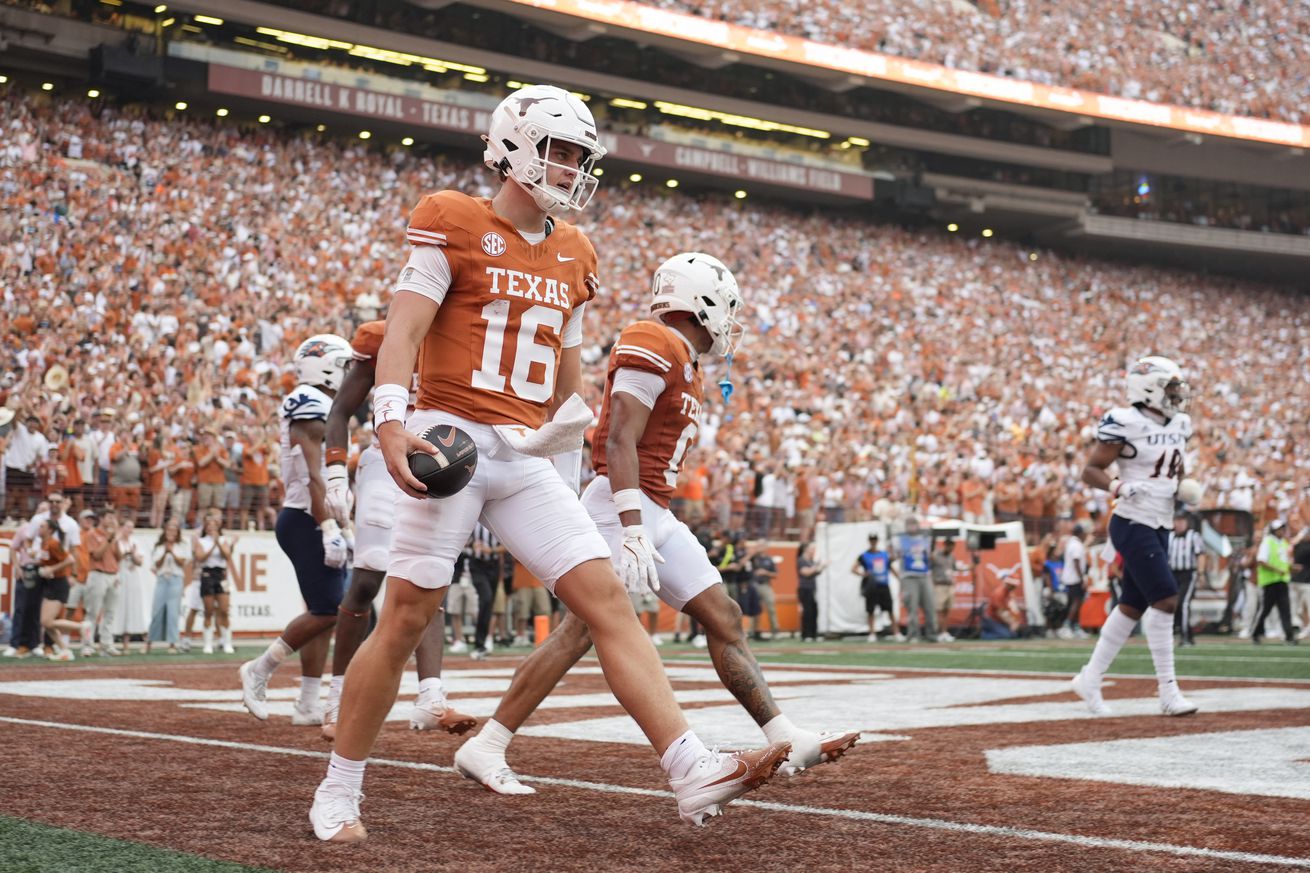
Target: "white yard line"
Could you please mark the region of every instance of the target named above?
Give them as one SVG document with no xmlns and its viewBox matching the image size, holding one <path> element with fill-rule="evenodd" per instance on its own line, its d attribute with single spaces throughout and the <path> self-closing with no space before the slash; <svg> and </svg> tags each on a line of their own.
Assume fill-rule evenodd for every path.
<svg viewBox="0 0 1310 873">
<path fill-rule="evenodd" d="M 1193 846 L 1090 836 L 927 818 L 891 815 L 855 810 L 798 805 L 754 800 L 738 800 L 735 805 L 783 813 L 834 818 L 894 826 L 969 834 L 992 838 L 1011 839 L 1187 857 L 1242 863 L 1275 865 L 1310 869 L 1310 858 L 1217 850 Z M 82 732 L 288 756 L 327 759 L 327 752 L 205 738 L 0 716 L 0 723 Z M 600 793 L 672 798 L 672 792 L 577 780 L 519 775 L 522 781 Z M 371 758 L 371 765 L 449 774 L 455 773 L 453 768 L 427 763 Z"/>
</svg>

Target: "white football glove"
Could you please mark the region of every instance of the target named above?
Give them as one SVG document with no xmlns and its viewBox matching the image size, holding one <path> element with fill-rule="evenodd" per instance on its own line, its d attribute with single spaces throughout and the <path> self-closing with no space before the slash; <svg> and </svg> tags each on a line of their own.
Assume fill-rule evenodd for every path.
<svg viewBox="0 0 1310 873">
<path fill-rule="evenodd" d="M 585 430 L 593 423 L 594 415 L 580 395 L 573 394 L 556 411 L 553 417 L 541 427 L 536 430 L 519 425 L 493 425 L 494 429 L 507 444 L 516 451 L 535 457 L 549 457 L 573 451 L 580 451 L 583 445 Z"/>
<path fill-rule="evenodd" d="M 623 527 L 621 577 L 626 590 L 634 594 L 644 594 L 646 590 L 657 592 L 660 586 L 656 564 L 666 562 L 648 539 L 644 526 L 637 524 Z"/>
<path fill-rule="evenodd" d="M 1124 482 L 1116 479 L 1111 484 L 1110 489 L 1112 496 L 1120 500 L 1131 502 L 1140 495 L 1144 495 L 1148 492 L 1147 483 L 1139 481 Z"/>
<path fill-rule="evenodd" d="M 348 544 L 335 519 L 328 519 L 320 524 L 324 554 L 325 565 L 332 568 L 344 567 L 347 559 L 348 551 Z"/>
<path fill-rule="evenodd" d="M 326 504 L 333 518 L 342 526 L 348 525 L 351 518 L 353 499 L 349 486 L 347 468 L 345 464 L 332 464 L 327 467 L 326 478 Z"/>
</svg>

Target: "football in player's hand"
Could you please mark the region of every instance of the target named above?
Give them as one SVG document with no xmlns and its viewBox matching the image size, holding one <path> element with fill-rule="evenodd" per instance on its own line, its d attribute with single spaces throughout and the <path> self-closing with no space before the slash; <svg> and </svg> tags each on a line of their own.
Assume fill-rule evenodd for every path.
<svg viewBox="0 0 1310 873">
<path fill-rule="evenodd" d="M 1202 485 L 1195 479 L 1188 478 L 1180 481 L 1176 494 L 1178 500 L 1188 506 L 1195 506 L 1200 503 L 1204 493 Z"/>
<path fill-rule="evenodd" d="M 451 425 L 437 423 L 417 435 L 437 448 L 437 453 L 415 452 L 408 456 L 409 467 L 412 474 L 427 487 L 427 497 L 438 498 L 448 497 L 457 493 L 467 485 L 475 473 L 478 461 L 477 445 L 465 431 Z"/>
</svg>

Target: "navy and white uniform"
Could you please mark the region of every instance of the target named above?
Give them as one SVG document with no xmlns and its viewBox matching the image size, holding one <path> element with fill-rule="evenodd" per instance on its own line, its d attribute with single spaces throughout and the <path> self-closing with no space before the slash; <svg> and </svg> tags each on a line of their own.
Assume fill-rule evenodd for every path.
<svg viewBox="0 0 1310 873">
<path fill-rule="evenodd" d="M 1119 445 L 1118 477 L 1122 483 L 1140 483 L 1138 494 L 1116 499 L 1109 528 L 1112 544 L 1124 561 L 1122 602 L 1135 609 L 1145 610 L 1150 604 L 1177 594 L 1178 590 L 1168 559 L 1168 535 L 1172 524 L 1177 486 L 1186 473 L 1186 444 L 1192 435 L 1192 424 L 1189 415 L 1180 413 L 1162 422 L 1136 406 L 1111 409 L 1097 426 L 1097 441 Z"/>
<path fill-rule="evenodd" d="M 301 448 L 292 444 L 290 430 L 293 423 L 307 421 L 326 421 L 333 399 L 318 387 L 301 384 L 284 398 L 280 413 L 280 459 L 285 488 L 285 498 L 276 523 L 277 542 L 293 564 L 302 596 L 310 614 L 335 616 L 344 593 L 346 572 L 344 568 L 334 568 L 326 566 L 321 532 L 310 511 L 309 470 Z M 320 476 L 327 477 L 320 457 Z"/>
</svg>

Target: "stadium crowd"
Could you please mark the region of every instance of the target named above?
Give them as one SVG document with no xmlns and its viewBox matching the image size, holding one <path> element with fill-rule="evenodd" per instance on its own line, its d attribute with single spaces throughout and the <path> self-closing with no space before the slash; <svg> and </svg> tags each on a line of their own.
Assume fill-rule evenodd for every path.
<svg viewBox="0 0 1310 873">
<path fill-rule="evenodd" d="M 1104 517 L 1104 496 L 1077 484 L 1083 456 L 1100 411 L 1123 402 L 1122 369 L 1136 355 L 1159 352 L 1179 359 L 1193 381 L 1199 440 L 1190 468 L 1209 487 L 1205 503 L 1283 515 L 1295 531 L 1310 521 L 1310 450 L 1304 419 L 1310 382 L 1291 376 L 1310 367 L 1310 318 L 1289 292 L 1247 283 L 1021 250 L 1016 245 L 878 225 L 854 217 L 606 181 L 581 222 L 601 252 L 604 290 L 588 321 L 591 402 L 598 403 L 606 351 L 622 325 L 644 313 L 651 267 L 669 252 L 701 248 L 726 260 L 747 295 L 749 337 L 732 367 L 732 403 L 710 396 L 700 440 L 677 496 L 680 511 L 751 535 L 807 537 L 816 521 L 868 518 L 882 499 L 927 513 L 985 520 L 1023 518 L 1042 533 L 1059 517 Z M 0 404 L 12 413 L 3 442 L 7 515 L 26 519 L 41 493 L 61 489 L 73 497 L 73 514 L 86 502 L 134 511 L 143 525 L 222 506 L 228 527 L 265 526 L 278 498 L 275 409 L 288 383 L 290 354 L 307 334 L 331 331 L 350 336 L 356 323 L 376 316 L 406 255 L 403 220 L 422 192 L 447 187 L 486 193 L 492 180 L 472 159 L 188 117 L 96 100 L 29 97 L 12 90 L 3 97 L 0 167 L 0 263 L 4 298 L 0 316 Z M 706 374 L 715 382 L 726 374 L 718 362 Z"/>
<path fill-rule="evenodd" d="M 977 0 L 971 3 L 922 0 L 906 3 L 879 0 L 855 4 L 831 0 L 650 0 L 651 5 L 826 42 L 1030 81 L 1235 114 L 1306 123 L 1310 115 L 1310 23 L 1301 4 L 1282 0 L 1257 5 L 1209 0 L 1194 0 L 1180 4 L 1093 4 L 1089 0 L 1055 3 L 1032 0 Z"/>
</svg>

